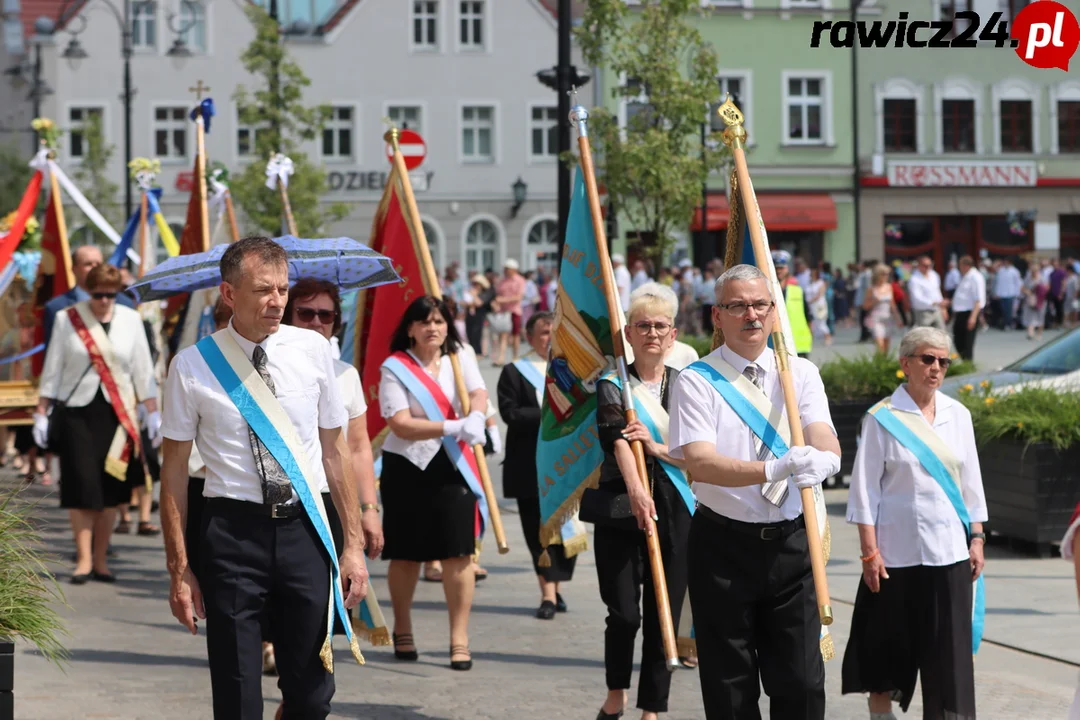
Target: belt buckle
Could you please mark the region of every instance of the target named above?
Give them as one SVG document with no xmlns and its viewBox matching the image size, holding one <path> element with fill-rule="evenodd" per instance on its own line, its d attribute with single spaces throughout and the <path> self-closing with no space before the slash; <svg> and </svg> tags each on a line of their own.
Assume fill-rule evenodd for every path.
<svg viewBox="0 0 1080 720">
<path fill-rule="evenodd" d="M 270 515 L 272 519 L 280 519 L 285 517 L 284 515 L 278 514 L 279 508 L 284 508 L 285 506 L 280 503 L 276 503 L 271 505 L 271 513 Z"/>
<path fill-rule="evenodd" d="M 781 528 L 773 526 L 768 526 L 760 529 L 760 539 L 767 541 L 778 539 L 780 536 Z"/>
</svg>

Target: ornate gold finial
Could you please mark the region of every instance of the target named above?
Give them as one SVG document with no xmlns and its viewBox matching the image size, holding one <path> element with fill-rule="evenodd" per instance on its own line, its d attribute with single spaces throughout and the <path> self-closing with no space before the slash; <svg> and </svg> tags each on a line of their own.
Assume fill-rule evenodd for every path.
<svg viewBox="0 0 1080 720">
<path fill-rule="evenodd" d="M 732 100 L 728 93 L 725 102 L 717 109 L 717 113 L 727 126 L 721 136 L 728 147 L 745 146 L 747 134 L 743 125 L 744 117 Z"/>
<path fill-rule="evenodd" d="M 396 150 L 398 147 L 400 131 L 396 126 L 391 126 L 384 135 L 384 141 L 390 144 Z"/>
</svg>

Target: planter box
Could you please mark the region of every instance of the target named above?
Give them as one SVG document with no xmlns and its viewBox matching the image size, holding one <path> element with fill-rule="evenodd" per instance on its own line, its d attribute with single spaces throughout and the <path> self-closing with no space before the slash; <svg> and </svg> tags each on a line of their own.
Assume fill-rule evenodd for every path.
<svg viewBox="0 0 1080 720">
<path fill-rule="evenodd" d="M 1051 545 L 1061 541 L 1080 496 L 1080 446 L 1059 452 L 1047 444 L 1034 444 L 1027 447 L 1015 441 L 999 440 L 979 448 L 980 462 L 989 518 L 988 528 L 1002 536 L 1035 544 L 1040 557 L 1050 557 Z"/>
<path fill-rule="evenodd" d="M 862 420 L 866 413 L 881 398 L 834 401 L 829 400 L 830 413 L 838 436 L 841 449 L 841 468 L 838 480 L 851 475 L 858 446 L 858 436 L 861 430 Z"/>
<path fill-rule="evenodd" d="M 6 638 L 0 636 L 0 720 L 14 720 L 14 699 L 13 695 L 14 673 L 14 643 Z"/>
</svg>

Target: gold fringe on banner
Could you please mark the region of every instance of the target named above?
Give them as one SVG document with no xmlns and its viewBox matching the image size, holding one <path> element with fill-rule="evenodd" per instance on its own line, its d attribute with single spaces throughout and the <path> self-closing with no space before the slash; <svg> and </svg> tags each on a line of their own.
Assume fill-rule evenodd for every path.
<svg viewBox="0 0 1080 720">
<path fill-rule="evenodd" d="M 372 646 L 388 646 L 392 644 L 389 630 L 387 627 L 371 628 L 360 618 L 354 617 L 351 622 L 352 630 L 355 638 L 356 636 L 364 637 Z"/>
</svg>

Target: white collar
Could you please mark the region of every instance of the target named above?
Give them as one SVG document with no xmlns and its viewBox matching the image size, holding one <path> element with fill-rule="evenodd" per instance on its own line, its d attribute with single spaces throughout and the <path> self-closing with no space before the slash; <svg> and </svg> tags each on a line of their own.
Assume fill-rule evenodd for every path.
<svg viewBox="0 0 1080 720">
<path fill-rule="evenodd" d="M 775 369 L 775 358 L 774 351 L 767 346 L 763 350 L 757 358 L 752 360 L 744 358 L 733 350 L 725 343 L 716 352 L 737 371 L 741 374 L 744 372 L 746 367 L 752 363 L 757 365 L 766 375 Z"/>
<path fill-rule="evenodd" d="M 254 349 L 257 345 L 263 348 L 264 352 L 268 351 L 273 342 L 276 334 L 270 334 L 261 343 L 255 343 L 244 337 L 237 332 L 233 325 L 232 319 L 230 319 L 227 329 L 243 351 L 246 357 L 251 360 L 253 356 Z"/>
<path fill-rule="evenodd" d="M 935 415 L 934 426 L 945 424 L 952 419 L 957 401 L 939 391 L 935 391 Z M 891 396 L 892 405 L 894 410 L 922 415 L 922 411 L 908 393 L 906 383 L 902 383 Z"/>
</svg>

